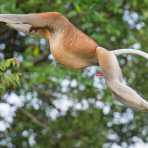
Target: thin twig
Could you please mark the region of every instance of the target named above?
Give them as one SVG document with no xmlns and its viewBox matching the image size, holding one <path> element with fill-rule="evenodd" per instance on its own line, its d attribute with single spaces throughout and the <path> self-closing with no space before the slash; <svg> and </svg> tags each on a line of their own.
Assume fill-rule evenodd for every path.
<svg viewBox="0 0 148 148">
<path fill-rule="evenodd" d="M 33 61 L 33 65 L 36 65 L 42 62 L 47 60 L 48 58 L 49 52 L 45 52 Z"/>
<path fill-rule="evenodd" d="M 18 109 L 26 116 L 30 119 L 31 119 L 32 122 L 39 126 L 43 128 L 45 128 L 49 130 L 49 129 L 48 125 L 47 125 L 42 122 L 29 112 L 22 108 Z"/>
</svg>

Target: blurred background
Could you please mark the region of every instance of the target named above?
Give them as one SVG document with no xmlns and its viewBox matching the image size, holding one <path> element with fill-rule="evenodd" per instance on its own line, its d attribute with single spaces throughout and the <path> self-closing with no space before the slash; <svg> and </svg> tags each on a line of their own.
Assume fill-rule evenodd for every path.
<svg viewBox="0 0 148 148">
<path fill-rule="evenodd" d="M 48 50 L 48 43 L 45 39 L 38 36 L 28 35 L 21 32 L 17 32 L 9 28 L 3 24 L 0 24 L 0 147 L 9 148 L 148 148 L 148 113 L 142 113 L 131 109 L 114 100 L 110 91 L 106 86 L 103 77 L 96 77 L 95 74 L 99 67 L 95 66 L 90 67 L 82 71 L 68 69 L 56 62 Z M 119 48 L 132 48 L 142 50 L 148 53 L 148 0 L 141 1 L 137 0 L 70 0 L 4 0 L 0 0 L 0 13 L 28 13 L 52 11 L 57 11 L 62 13 L 69 18 L 71 22 L 86 33 L 91 37 L 96 40 L 98 44 L 111 50 Z M 138 56 L 118 56 L 126 81 L 143 96 L 148 100 L 148 61 Z M 13 58 L 15 57 L 21 61 L 20 65 Z"/>
</svg>

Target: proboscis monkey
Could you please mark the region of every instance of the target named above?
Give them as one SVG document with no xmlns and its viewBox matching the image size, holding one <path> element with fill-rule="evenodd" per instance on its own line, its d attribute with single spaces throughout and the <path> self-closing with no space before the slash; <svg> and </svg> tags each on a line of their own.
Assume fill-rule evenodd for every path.
<svg viewBox="0 0 148 148">
<path fill-rule="evenodd" d="M 48 39 L 50 44 L 50 49 L 52 54 L 58 61 L 66 66 L 73 68 L 80 69 L 93 65 L 99 64 L 102 68 L 106 82 L 108 86 L 112 91 L 116 98 L 122 102 L 123 102 L 131 107 L 141 110 L 148 111 L 148 102 L 141 97 L 137 92 L 125 84 L 123 78 L 121 70 L 115 55 L 117 55 L 125 53 L 138 54 L 148 59 L 148 54 L 141 51 L 136 50 L 124 49 L 112 51 L 108 51 L 107 49 L 101 47 L 92 39 L 78 29 L 65 17 L 61 14 L 57 12 L 47 12 L 45 13 L 23 14 L 0 14 L 0 22 L 3 22 L 17 30 L 28 33 L 37 32 L 39 33 Z"/>
</svg>

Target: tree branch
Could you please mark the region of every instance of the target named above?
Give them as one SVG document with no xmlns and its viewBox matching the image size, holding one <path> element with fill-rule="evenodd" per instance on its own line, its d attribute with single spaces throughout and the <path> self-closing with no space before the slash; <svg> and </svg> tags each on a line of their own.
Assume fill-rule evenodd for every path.
<svg viewBox="0 0 148 148">
<path fill-rule="evenodd" d="M 48 58 L 49 52 L 45 52 L 33 61 L 33 65 L 36 65 L 42 62 L 47 60 Z"/>
<path fill-rule="evenodd" d="M 18 109 L 26 116 L 30 119 L 31 119 L 32 122 L 39 126 L 48 130 L 49 130 L 49 129 L 48 125 L 47 125 L 40 121 L 33 115 L 29 112 L 22 108 Z"/>
</svg>

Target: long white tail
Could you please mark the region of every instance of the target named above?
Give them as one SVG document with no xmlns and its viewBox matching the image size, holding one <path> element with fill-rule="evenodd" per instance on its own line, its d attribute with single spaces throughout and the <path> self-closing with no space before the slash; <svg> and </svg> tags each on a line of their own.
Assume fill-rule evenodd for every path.
<svg viewBox="0 0 148 148">
<path fill-rule="evenodd" d="M 110 52 L 116 55 L 126 54 L 130 54 L 139 55 L 147 59 L 148 61 L 148 53 L 146 53 L 146 52 L 135 49 L 116 49 L 118 50 L 114 50 Z"/>
</svg>

